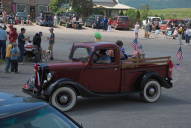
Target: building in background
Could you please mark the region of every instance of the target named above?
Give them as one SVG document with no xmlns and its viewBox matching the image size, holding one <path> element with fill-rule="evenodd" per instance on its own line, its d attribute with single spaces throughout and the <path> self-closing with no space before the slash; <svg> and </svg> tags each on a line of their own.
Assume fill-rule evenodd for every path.
<svg viewBox="0 0 191 128">
<path fill-rule="evenodd" d="M 135 8 L 128 6 L 124 4 L 122 4 L 117 0 L 93 0 L 94 5 L 94 9 L 97 10 L 102 10 L 104 14 L 104 15 L 109 16 L 115 16 L 120 15 L 122 11 L 131 9 L 135 9 Z"/>
<path fill-rule="evenodd" d="M 125 10 L 131 9 L 135 9 L 135 8 L 128 6 L 124 4 L 122 4 L 117 0 L 92 0 L 94 5 L 93 8 L 94 8 L 94 12 L 98 12 L 98 13 L 100 12 L 104 14 L 102 15 L 111 16 L 115 16 L 120 15 L 121 12 Z M 71 4 L 71 0 L 65 0 L 61 5 L 62 8 L 64 8 L 69 11 L 72 9 Z"/>
<path fill-rule="evenodd" d="M 49 11 L 49 6 L 50 0 L 12 0 L 12 8 L 14 12 L 14 13 L 19 12 L 25 12 L 29 15 L 30 15 L 32 19 L 36 19 L 34 18 L 39 15 L 41 11 L 42 12 L 46 12 Z"/>
<path fill-rule="evenodd" d="M 33 20 L 37 16 L 39 16 L 40 12 L 48 12 L 49 10 L 49 6 L 50 0 L 0 0 L 0 12 L 4 11 L 4 9 L 7 13 L 8 14 L 16 14 L 18 12 L 26 12 L 28 16 L 29 14 Z"/>
<path fill-rule="evenodd" d="M 0 0 L 0 12 L 4 11 L 4 10 L 9 14 L 11 14 L 13 12 L 12 9 L 12 0 Z"/>
</svg>

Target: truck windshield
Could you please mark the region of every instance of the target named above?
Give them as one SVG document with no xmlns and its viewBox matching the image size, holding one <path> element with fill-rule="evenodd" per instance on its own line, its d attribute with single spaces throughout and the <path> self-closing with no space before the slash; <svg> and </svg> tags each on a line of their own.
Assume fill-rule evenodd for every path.
<svg viewBox="0 0 191 128">
<path fill-rule="evenodd" d="M 77 61 L 86 61 L 87 62 L 91 54 L 91 49 L 90 48 L 78 47 L 77 49 L 76 47 L 71 58 L 72 60 Z"/>
</svg>

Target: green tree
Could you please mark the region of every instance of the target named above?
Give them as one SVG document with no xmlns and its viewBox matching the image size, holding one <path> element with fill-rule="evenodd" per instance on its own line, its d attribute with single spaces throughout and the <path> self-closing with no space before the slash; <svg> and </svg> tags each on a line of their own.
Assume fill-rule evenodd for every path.
<svg viewBox="0 0 191 128">
<path fill-rule="evenodd" d="M 130 10 L 127 10 L 125 15 L 129 17 L 132 21 L 135 21 L 136 19 L 137 13 L 136 15 L 136 10 L 132 9 L 128 9 Z"/>
<path fill-rule="evenodd" d="M 162 13 L 160 16 L 163 21 L 165 18 L 165 17 Z"/>
<path fill-rule="evenodd" d="M 55 12 L 55 13 L 59 11 L 61 3 L 62 3 L 66 0 L 51 0 L 49 6 L 51 10 L 51 11 Z"/>
<path fill-rule="evenodd" d="M 83 17 L 87 17 L 88 16 L 92 13 L 93 9 L 93 4 L 92 0 L 72 0 L 72 9 Z"/>
<path fill-rule="evenodd" d="M 136 15 L 136 19 L 139 23 L 141 20 L 141 15 L 139 10 L 137 10 Z"/>
<path fill-rule="evenodd" d="M 132 27 L 133 27 L 134 23 L 138 20 L 136 19 L 137 17 L 137 11 L 134 9 L 130 9 L 128 10 L 127 10 L 125 15 L 129 17 L 130 21 L 131 21 L 129 25 Z"/>
<path fill-rule="evenodd" d="M 148 17 L 150 9 L 150 6 L 149 5 L 145 5 L 141 7 L 141 19 L 146 19 Z"/>
</svg>

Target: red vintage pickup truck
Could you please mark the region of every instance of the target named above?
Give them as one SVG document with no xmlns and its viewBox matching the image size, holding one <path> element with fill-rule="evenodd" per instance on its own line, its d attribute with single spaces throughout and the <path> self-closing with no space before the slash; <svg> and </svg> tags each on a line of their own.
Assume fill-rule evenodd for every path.
<svg viewBox="0 0 191 128">
<path fill-rule="evenodd" d="M 118 46 L 112 43 L 99 42 L 101 43 L 74 43 L 69 57 L 70 61 L 66 62 L 62 62 L 53 64 L 36 64 L 34 67 L 35 71 L 34 76 L 32 76 L 24 86 L 23 89 L 24 92 L 34 96 L 46 99 L 48 101 L 55 107 L 62 111 L 66 111 L 70 110 L 75 106 L 78 96 L 86 97 L 115 96 L 124 96 L 131 92 L 136 92 L 140 94 L 141 98 L 145 101 L 150 103 L 155 102 L 159 99 L 161 92 L 161 87 L 168 88 L 172 87 L 171 79 L 172 81 L 172 63 L 170 57 L 149 58 L 137 57 L 133 58 L 129 58 L 126 60 L 120 60 L 120 51 Z"/>
</svg>

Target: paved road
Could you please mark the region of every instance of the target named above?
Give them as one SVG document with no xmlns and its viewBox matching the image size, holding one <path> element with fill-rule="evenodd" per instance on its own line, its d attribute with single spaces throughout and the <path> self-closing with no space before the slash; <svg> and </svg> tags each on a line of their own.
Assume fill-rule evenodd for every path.
<svg viewBox="0 0 191 128">
<path fill-rule="evenodd" d="M 191 70 L 190 66 L 191 62 L 191 46 L 187 46 L 183 45 L 184 61 L 182 65 L 179 69 L 175 69 L 174 74 L 174 86 L 171 90 L 162 89 L 162 95 L 159 101 L 156 103 L 151 104 L 145 103 L 140 100 L 138 95 L 130 95 L 126 97 L 108 98 L 98 98 L 88 99 L 80 98 L 76 106 L 72 112 L 68 112 L 67 114 L 71 115 L 73 118 L 82 123 L 84 127 L 89 128 L 138 128 L 142 127 L 149 128 L 190 128 L 191 124 L 191 85 L 190 81 L 191 77 Z M 56 61 L 66 60 L 73 42 L 86 41 L 94 41 L 93 34 L 96 30 L 80 30 L 78 31 L 69 29 L 59 28 L 55 30 L 56 35 L 55 54 Z M 21 92 L 21 88 L 24 83 L 33 72 L 31 63 L 27 63 L 19 66 L 20 72 L 19 74 L 7 74 L 3 73 L 4 66 L 0 64 L 0 91 L 3 91 L 25 96 L 27 96 Z M 150 57 L 161 56 L 172 56 L 175 63 L 177 62 L 175 56 L 178 48 L 177 41 L 171 40 L 160 36 L 156 39 L 149 39 L 149 40 L 142 38 L 141 39 L 146 55 Z M 115 41 L 119 38 L 125 42 L 125 46 L 131 53 L 131 48 L 130 43 L 133 38 L 133 32 L 119 31 L 114 31 L 112 32 L 102 32 L 104 37 L 103 41 Z M 48 44 L 46 38 L 48 35 L 48 28 L 44 28 L 35 26 L 26 26 L 29 35 L 31 35 L 38 31 L 43 31 L 44 35 L 43 48 L 46 49 Z M 21 26 L 18 26 L 19 29 Z"/>
</svg>

